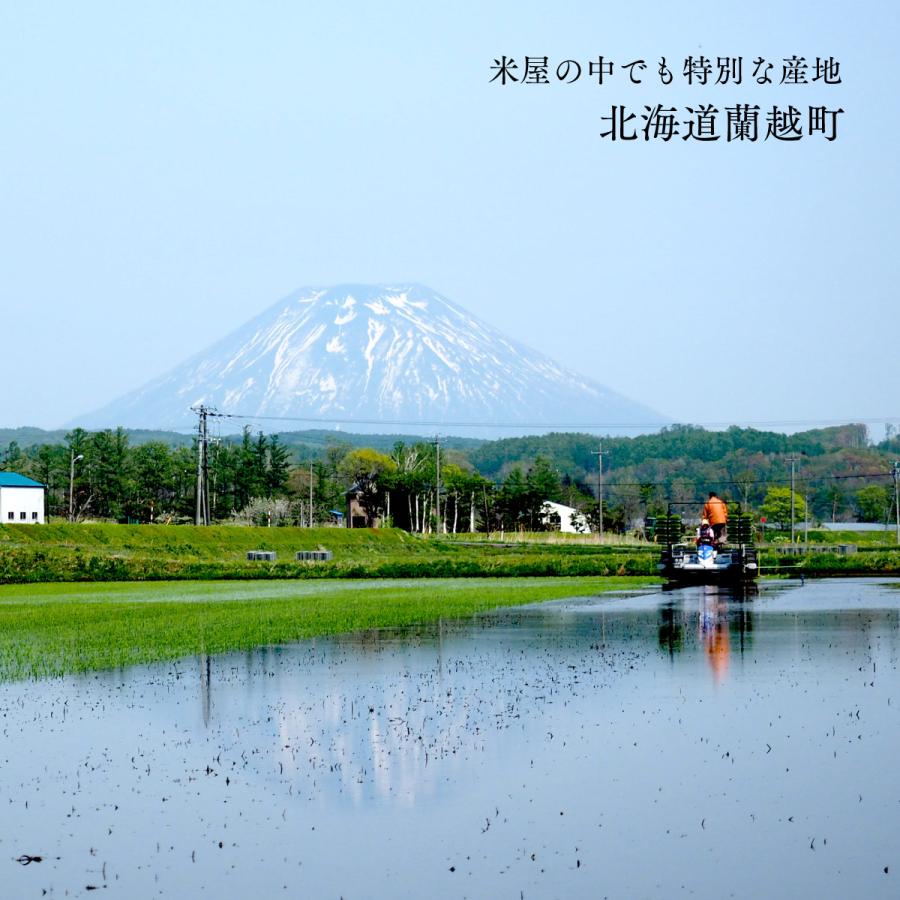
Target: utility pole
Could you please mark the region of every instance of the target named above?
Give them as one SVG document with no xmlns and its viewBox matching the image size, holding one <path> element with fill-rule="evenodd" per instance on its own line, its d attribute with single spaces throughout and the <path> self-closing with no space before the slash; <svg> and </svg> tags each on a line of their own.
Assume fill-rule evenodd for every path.
<svg viewBox="0 0 900 900">
<path fill-rule="evenodd" d="M 208 461 L 208 436 L 207 419 L 210 409 L 202 404 L 198 407 L 192 407 L 192 411 L 198 413 L 198 459 L 195 516 L 195 525 L 210 525 Z"/>
<path fill-rule="evenodd" d="M 894 484 L 894 495 L 896 529 L 896 541 L 900 545 L 900 504 L 897 503 L 900 498 L 900 493 L 898 493 L 898 483 L 900 483 L 900 461 L 895 460 L 892 465 L 891 472 Z"/>
<path fill-rule="evenodd" d="M 74 468 L 76 462 L 84 459 L 83 453 L 76 456 L 73 448 L 70 453 L 70 468 L 69 491 L 69 497 L 68 520 L 70 523 L 74 521 Z"/>
<path fill-rule="evenodd" d="M 795 497 L 794 493 L 795 475 L 795 464 L 800 458 L 792 454 L 789 458 L 791 465 L 790 499 L 791 507 L 791 545 L 794 546 L 795 532 Z"/>
<path fill-rule="evenodd" d="M 804 497 L 805 517 L 804 515 L 804 539 L 808 551 L 809 539 L 809 526 L 810 514 L 809 495 L 808 491 L 809 487 L 807 482 L 805 486 Z"/>
<path fill-rule="evenodd" d="M 314 527 L 313 504 L 314 501 L 313 496 L 313 461 L 310 459 L 309 474 L 309 526 L 310 528 Z"/>
<path fill-rule="evenodd" d="M 603 539 L 604 529 L 603 504 L 603 456 L 610 451 L 602 451 L 602 442 L 598 442 L 598 450 L 591 451 L 591 455 L 597 456 L 598 460 L 598 498 L 599 528 L 599 536 L 601 543 Z"/>
<path fill-rule="evenodd" d="M 436 449 L 436 495 L 435 502 L 436 524 L 437 533 L 440 533 L 441 527 L 440 494 L 441 489 L 440 466 L 440 446 L 441 436 L 436 434 L 433 443 Z"/>
</svg>

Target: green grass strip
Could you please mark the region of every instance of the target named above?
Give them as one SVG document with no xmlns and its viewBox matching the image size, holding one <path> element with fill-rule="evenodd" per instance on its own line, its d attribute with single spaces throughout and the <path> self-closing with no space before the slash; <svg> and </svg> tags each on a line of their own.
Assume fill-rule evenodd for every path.
<svg viewBox="0 0 900 900">
<path fill-rule="evenodd" d="M 657 549 L 558 543 L 489 544 L 410 535 L 396 529 L 327 529 L 166 526 L 82 525 L 59 524 L 44 526 L 0 525 L 0 583 L 92 582 L 269 579 L 521 577 L 643 575 L 656 574 Z M 295 562 L 295 550 L 329 549 L 335 554 L 332 563 Z M 273 550 L 278 554 L 276 563 L 246 561 L 247 550 Z"/>
<path fill-rule="evenodd" d="M 132 583 L 7 585 L 0 588 L 0 681 L 48 677 L 175 659 L 200 653 L 212 654 L 292 642 L 311 637 L 379 628 L 411 626 L 471 615 L 488 609 L 646 586 L 658 582 L 653 578 L 617 577 L 609 578 L 448 579 L 400 580 Z"/>
</svg>

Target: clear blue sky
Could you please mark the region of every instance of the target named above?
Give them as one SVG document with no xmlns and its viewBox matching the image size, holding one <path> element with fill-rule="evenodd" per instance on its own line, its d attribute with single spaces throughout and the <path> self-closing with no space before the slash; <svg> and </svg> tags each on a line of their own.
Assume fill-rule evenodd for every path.
<svg viewBox="0 0 900 900">
<path fill-rule="evenodd" d="M 0 106 L 2 110 L 0 260 L 5 386 L 0 425 L 59 425 L 170 368 L 301 285 L 414 280 L 429 285 L 527 344 L 680 421 L 875 418 L 900 415 L 897 398 L 898 152 L 896 40 L 899 8 L 887 2 L 556 3 L 284 2 L 0 3 Z M 837 142 L 803 138 L 798 144 L 611 143 L 599 138 L 610 104 L 692 103 L 843 106 Z M 677 77 L 687 55 L 782 58 L 794 54 L 840 60 L 842 86 L 757 87 L 746 70 L 741 88 L 656 85 L 655 62 L 664 54 Z M 489 83 L 491 61 L 498 55 L 648 61 L 644 86 L 629 86 L 622 72 L 607 84 L 500 87 Z"/>
</svg>

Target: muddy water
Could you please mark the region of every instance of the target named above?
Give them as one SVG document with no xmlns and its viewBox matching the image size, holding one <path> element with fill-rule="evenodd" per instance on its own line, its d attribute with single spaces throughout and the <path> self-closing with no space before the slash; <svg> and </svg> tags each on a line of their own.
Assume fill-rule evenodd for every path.
<svg viewBox="0 0 900 900">
<path fill-rule="evenodd" d="M 900 680 L 900 587 L 888 581 L 845 581 L 768 585 L 749 600 L 701 588 L 549 603 L 405 634 L 372 634 L 86 677 L 0 686 L 0 896 L 341 897 L 895 897 L 900 895 Z"/>
</svg>

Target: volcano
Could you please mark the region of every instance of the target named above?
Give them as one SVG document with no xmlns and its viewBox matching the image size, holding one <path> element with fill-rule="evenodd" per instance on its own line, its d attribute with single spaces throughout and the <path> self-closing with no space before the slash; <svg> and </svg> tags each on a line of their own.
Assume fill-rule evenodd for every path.
<svg viewBox="0 0 900 900">
<path fill-rule="evenodd" d="M 83 427 L 189 428 L 197 421 L 190 407 L 204 404 L 235 418 L 220 420 L 225 427 L 271 418 L 265 430 L 291 430 L 325 426 L 360 432 L 426 433 L 435 429 L 487 437 L 516 433 L 574 430 L 625 433 L 653 430 L 667 421 L 662 415 L 604 387 L 508 337 L 433 290 L 414 284 L 398 285 L 353 285 L 300 289 L 174 369 L 77 421 Z"/>
</svg>

